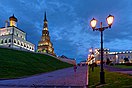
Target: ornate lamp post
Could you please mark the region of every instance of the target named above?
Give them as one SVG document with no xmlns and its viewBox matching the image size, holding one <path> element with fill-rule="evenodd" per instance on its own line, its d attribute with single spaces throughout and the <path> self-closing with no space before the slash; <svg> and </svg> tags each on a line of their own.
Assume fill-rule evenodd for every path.
<svg viewBox="0 0 132 88">
<path fill-rule="evenodd" d="M 97 20 L 93 18 L 90 22 L 90 24 L 94 32 L 96 30 L 97 32 L 97 30 L 101 32 L 101 66 L 100 79 L 100 83 L 103 84 L 105 83 L 104 73 L 103 64 L 103 31 L 106 29 L 111 28 L 114 18 L 114 16 L 110 15 L 106 18 L 108 25 L 108 26 L 103 27 L 102 24 L 102 22 L 100 22 L 100 28 L 96 28 Z"/>
</svg>

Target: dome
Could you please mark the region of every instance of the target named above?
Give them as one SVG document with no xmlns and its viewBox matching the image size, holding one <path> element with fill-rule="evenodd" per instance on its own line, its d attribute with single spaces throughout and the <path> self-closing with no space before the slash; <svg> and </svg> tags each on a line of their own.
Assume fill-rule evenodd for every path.
<svg viewBox="0 0 132 88">
<path fill-rule="evenodd" d="M 9 17 L 10 22 L 12 20 L 17 22 L 18 21 L 16 17 L 14 15 L 13 13 L 13 16 Z"/>
</svg>

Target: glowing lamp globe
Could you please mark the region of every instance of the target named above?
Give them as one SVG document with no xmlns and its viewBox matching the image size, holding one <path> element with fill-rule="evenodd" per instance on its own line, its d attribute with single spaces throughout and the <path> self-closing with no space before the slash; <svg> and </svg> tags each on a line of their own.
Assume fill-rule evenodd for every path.
<svg viewBox="0 0 132 88">
<path fill-rule="evenodd" d="M 109 26 L 110 28 L 114 20 L 114 16 L 110 15 L 106 18 L 106 19 Z"/>
<path fill-rule="evenodd" d="M 94 29 L 96 27 L 97 21 L 97 20 L 93 18 L 90 22 L 91 27 Z"/>
</svg>

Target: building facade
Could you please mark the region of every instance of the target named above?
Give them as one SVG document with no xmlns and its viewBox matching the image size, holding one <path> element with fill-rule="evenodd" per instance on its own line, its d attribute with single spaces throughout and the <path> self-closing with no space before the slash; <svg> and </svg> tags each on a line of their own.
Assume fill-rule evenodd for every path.
<svg viewBox="0 0 132 88">
<path fill-rule="evenodd" d="M 9 20 L 9 27 L 8 25 L 8 21 L 6 21 L 5 26 L 5 27 L 0 28 L 0 46 L 2 47 L 6 47 L 13 48 L 21 50 L 25 50 L 34 52 L 35 50 L 35 45 L 31 43 L 26 40 L 26 33 L 17 27 L 17 21 L 18 21 L 16 17 L 14 15 L 10 17 Z"/>
<path fill-rule="evenodd" d="M 45 12 L 44 21 L 44 26 L 43 27 L 41 39 L 38 43 L 38 47 L 37 51 L 41 53 L 47 53 L 53 55 L 55 55 L 53 45 L 50 40 L 50 37 L 48 29 L 48 22 L 46 17 L 46 13 Z"/>
<path fill-rule="evenodd" d="M 125 63 L 125 62 L 124 58 L 128 58 L 129 62 L 132 63 L 132 51 L 130 50 L 128 50 L 120 52 L 110 52 L 110 50 L 108 49 L 104 49 L 103 61 L 106 62 L 107 60 L 108 59 L 114 63 Z M 96 63 L 100 62 L 100 58 L 101 60 L 100 56 L 101 57 L 100 49 L 97 49 L 95 53 L 95 57 Z"/>
</svg>

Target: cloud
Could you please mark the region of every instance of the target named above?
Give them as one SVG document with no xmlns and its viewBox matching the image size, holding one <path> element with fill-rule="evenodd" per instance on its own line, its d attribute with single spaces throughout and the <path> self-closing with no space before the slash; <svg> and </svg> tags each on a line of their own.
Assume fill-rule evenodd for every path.
<svg viewBox="0 0 132 88">
<path fill-rule="evenodd" d="M 131 36 L 132 29 L 131 31 L 132 19 L 132 10 L 129 8 L 132 8 L 131 3 L 132 5 L 132 1 L 128 0 L 129 1 L 123 0 L 113 0 L 109 1 L 105 0 L 99 1 L 101 0 L 75 0 L 77 1 L 69 0 L 33 0 L 12 0 L 14 1 L 8 0 L 2 0 L 0 4 L 1 12 L 0 16 L 1 16 L 0 24 L 3 25 L 5 20 L 14 13 L 15 15 L 18 19 L 18 27 L 27 33 L 27 39 L 37 45 L 39 40 L 40 40 L 42 34 L 44 14 L 45 10 L 47 12 L 48 26 L 52 43 L 54 44 L 55 51 L 58 55 L 62 55 L 63 54 L 69 57 L 76 58 L 80 61 L 80 60 L 84 60 L 87 58 L 88 50 L 91 47 L 99 48 L 100 46 L 100 32 L 98 31 L 94 31 L 94 33 L 89 25 L 90 20 L 94 17 L 98 20 L 98 28 L 100 22 L 103 22 L 103 26 L 107 26 L 106 19 L 106 17 L 110 14 L 114 15 L 115 19 L 111 29 L 105 30 L 104 33 L 104 47 L 116 50 L 131 49 L 131 43 L 132 34 Z"/>
</svg>

